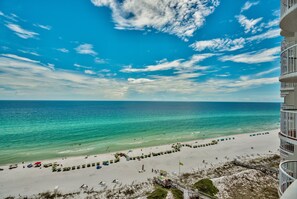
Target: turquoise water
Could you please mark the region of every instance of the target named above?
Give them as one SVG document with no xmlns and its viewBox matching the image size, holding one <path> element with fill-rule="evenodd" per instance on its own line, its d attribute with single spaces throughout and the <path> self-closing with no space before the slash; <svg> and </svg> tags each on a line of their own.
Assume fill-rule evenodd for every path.
<svg viewBox="0 0 297 199">
<path fill-rule="evenodd" d="M 16 162 L 46 159 L 60 157 L 102 153 L 119 150 L 164 144 L 188 140 L 208 138 L 226 135 L 239 134 L 279 128 L 279 117 L 280 103 L 246 103 L 212 102 L 150 102 L 94 101 L 0 101 L 0 164 Z"/>
</svg>

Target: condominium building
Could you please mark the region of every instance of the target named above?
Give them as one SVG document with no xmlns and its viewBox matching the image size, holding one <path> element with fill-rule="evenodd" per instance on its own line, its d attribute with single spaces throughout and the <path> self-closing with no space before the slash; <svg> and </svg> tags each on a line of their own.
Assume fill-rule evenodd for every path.
<svg viewBox="0 0 297 199">
<path fill-rule="evenodd" d="M 279 168 L 279 194 L 281 198 L 286 199 L 297 199 L 297 180 L 296 182 L 297 174 L 297 129 L 297 0 L 281 0 L 281 12 L 280 21 L 281 35 L 285 38 L 282 42 L 280 59 L 281 63 L 281 73 L 279 79 L 281 83 L 281 95 L 284 99 L 284 102 L 281 107 L 281 127 L 279 135 L 280 141 L 280 149 L 281 161 Z"/>
</svg>

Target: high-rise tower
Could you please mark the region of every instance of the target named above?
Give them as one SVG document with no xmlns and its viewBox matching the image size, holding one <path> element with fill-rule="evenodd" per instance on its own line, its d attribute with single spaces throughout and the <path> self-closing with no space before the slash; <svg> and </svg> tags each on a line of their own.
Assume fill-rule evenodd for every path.
<svg viewBox="0 0 297 199">
<path fill-rule="evenodd" d="M 284 38 L 281 47 L 281 74 L 279 79 L 281 83 L 281 95 L 284 99 L 284 102 L 281 107 L 281 127 L 279 135 L 280 141 L 280 147 L 281 163 L 279 169 L 279 195 L 283 198 L 292 198 L 294 195 L 297 199 L 297 180 L 296 182 L 297 174 L 297 0 L 281 0 L 281 11 L 280 22 L 281 34 Z"/>
</svg>

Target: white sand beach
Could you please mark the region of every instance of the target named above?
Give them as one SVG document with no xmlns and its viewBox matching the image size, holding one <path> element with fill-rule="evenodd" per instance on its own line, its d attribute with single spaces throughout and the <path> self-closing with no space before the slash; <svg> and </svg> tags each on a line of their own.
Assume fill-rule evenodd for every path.
<svg viewBox="0 0 297 199">
<path fill-rule="evenodd" d="M 66 193 L 79 191 L 80 185 L 85 184 L 97 190 L 103 189 L 99 182 L 104 181 L 108 188 L 121 185 L 142 182 L 157 175 L 151 169 L 164 170 L 173 175 L 178 175 L 179 171 L 179 162 L 184 163 L 180 168 L 180 173 L 190 172 L 203 169 L 224 163 L 224 162 L 233 160 L 235 158 L 265 156 L 268 154 L 278 154 L 279 141 L 278 136 L 279 129 L 269 131 L 269 134 L 262 132 L 248 134 L 236 135 L 210 139 L 192 141 L 183 144 L 197 145 L 209 143 L 213 140 L 229 138 L 228 140 L 220 141 L 217 144 L 198 148 L 182 147 L 179 152 L 146 158 L 138 160 L 133 160 L 127 161 L 123 156 L 118 163 L 114 163 L 107 166 L 102 166 L 102 162 L 106 160 L 115 160 L 114 153 L 85 157 L 71 157 L 64 159 L 48 160 L 42 161 L 41 159 L 42 164 L 56 162 L 63 165 L 63 167 L 76 166 L 84 164 L 100 162 L 102 167 L 97 171 L 96 166 L 77 170 L 53 172 L 51 167 L 47 168 L 33 168 L 22 167 L 30 164 L 27 162 L 18 164 L 18 168 L 9 170 L 9 165 L 1 166 L 4 170 L 0 172 L 0 199 L 9 196 L 28 195 L 28 196 L 42 192 L 49 191 L 53 191 L 58 185 L 58 190 L 63 193 Z M 168 145 L 138 149 L 133 149 L 132 152 L 122 151 L 130 156 L 137 156 L 169 150 L 172 150 L 172 144 Z M 119 184 L 112 183 L 113 179 L 118 179 Z M 139 173 L 144 164 L 145 172 Z M 253 134 L 258 134 L 260 135 L 250 136 Z"/>
</svg>

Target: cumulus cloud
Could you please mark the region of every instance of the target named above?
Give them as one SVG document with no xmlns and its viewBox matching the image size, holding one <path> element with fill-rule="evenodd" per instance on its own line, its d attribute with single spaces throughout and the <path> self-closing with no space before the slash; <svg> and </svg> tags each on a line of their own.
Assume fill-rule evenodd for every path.
<svg viewBox="0 0 297 199">
<path fill-rule="evenodd" d="M 278 47 L 274 47 L 274 48 L 259 50 L 261 51 L 256 51 L 250 52 L 234 55 L 229 55 L 218 58 L 222 61 L 230 61 L 240 63 L 245 63 L 249 64 L 262 63 L 269 62 L 273 61 L 279 57 L 280 48 Z"/>
<path fill-rule="evenodd" d="M 130 65 L 125 67 L 120 71 L 125 73 L 142 72 L 146 72 L 163 71 L 173 69 L 178 71 L 191 70 L 189 71 L 196 70 L 204 70 L 208 68 L 209 67 L 198 66 L 197 64 L 205 59 L 215 55 L 216 54 L 206 53 L 205 54 L 201 54 L 193 55 L 189 60 L 179 59 L 171 61 L 163 60 L 162 60 L 158 62 L 154 65 L 150 65 L 146 66 L 143 68 L 134 68 Z"/>
<path fill-rule="evenodd" d="M 98 54 L 93 50 L 93 45 L 91 44 L 84 43 L 86 44 L 82 44 L 76 47 L 75 49 L 77 53 L 82 54 L 86 54 L 94 56 Z"/>
<path fill-rule="evenodd" d="M 140 0 L 134 1 L 126 0 L 122 1 L 112 0 L 92 0 L 92 3 L 97 6 L 108 6 L 112 11 L 112 16 L 117 29 L 140 30 L 152 28 L 157 30 L 163 32 L 175 35 L 186 40 L 189 37 L 193 36 L 193 33 L 205 23 L 205 18 L 214 12 L 215 8 L 219 5 L 219 0 L 186 0 L 182 1 L 178 0 L 161 0 L 157 1 L 147 0 Z"/>
<path fill-rule="evenodd" d="M 39 34 L 35 32 L 27 30 L 16 24 L 11 23 L 7 23 L 9 24 L 6 24 L 6 27 L 13 31 L 15 34 L 21 38 L 26 39 L 33 38 L 37 38 L 35 37 L 39 35 Z"/>
</svg>

